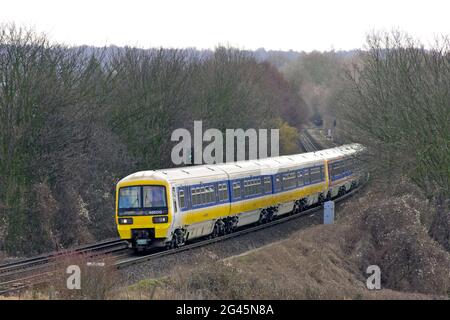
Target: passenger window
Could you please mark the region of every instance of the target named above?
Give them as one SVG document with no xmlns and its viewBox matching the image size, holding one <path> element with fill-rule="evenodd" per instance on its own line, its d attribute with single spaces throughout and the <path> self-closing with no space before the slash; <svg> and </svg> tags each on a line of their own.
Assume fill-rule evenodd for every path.
<svg viewBox="0 0 450 320">
<path fill-rule="evenodd" d="M 223 201 L 228 199 L 227 186 L 227 184 L 219 184 L 219 201 Z"/>
<path fill-rule="evenodd" d="M 185 208 L 185 201 L 184 190 L 180 190 L 179 193 L 179 200 L 180 208 Z"/>
<path fill-rule="evenodd" d="M 309 169 L 304 169 L 303 172 L 303 184 L 306 185 L 310 184 L 310 173 Z"/>
<path fill-rule="evenodd" d="M 280 175 L 277 175 L 275 179 L 275 187 L 276 191 L 281 191 L 281 185 L 282 187 Z"/>
<path fill-rule="evenodd" d="M 304 184 L 303 178 L 303 174 L 301 170 L 297 172 L 298 187 L 299 186 L 303 186 Z"/>
<path fill-rule="evenodd" d="M 234 182 L 233 185 L 233 198 L 236 199 L 240 198 L 241 196 L 241 187 L 239 182 Z"/>
<path fill-rule="evenodd" d="M 212 187 L 209 187 L 209 193 L 210 195 L 209 199 L 209 203 L 215 203 L 216 201 L 215 190 L 214 186 L 210 186 Z"/>
<path fill-rule="evenodd" d="M 191 188 L 191 197 L 192 205 L 196 205 L 195 189 L 196 188 Z"/>
<path fill-rule="evenodd" d="M 264 180 L 264 192 L 266 193 L 270 193 L 272 188 L 271 185 L 271 181 L 270 177 L 265 177 Z"/>
</svg>

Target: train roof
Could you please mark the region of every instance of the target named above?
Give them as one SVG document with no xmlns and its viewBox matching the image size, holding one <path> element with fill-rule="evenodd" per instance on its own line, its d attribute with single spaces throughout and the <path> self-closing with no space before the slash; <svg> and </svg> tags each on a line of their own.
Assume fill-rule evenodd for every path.
<svg viewBox="0 0 450 320">
<path fill-rule="evenodd" d="M 356 153 L 364 148 L 358 144 L 351 144 L 329 149 L 306 153 L 273 157 L 262 159 L 241 161 L 210 165 L 200 165 L 158 170 L 142 171 L 132 174 L 119 181 L 124 182 L 136 180 L 159 180 L 182 184 L 185 180 L 191 183 L 202 183 L 211 180 L 224 180 L 228 179 L 228 175 L 233 178 L 245 175 L 263 175 L 286 171 L 292 168 L 296 168 L 321 162 L 325 160 L 329 160 L 341 158 Z"/>
</svg>

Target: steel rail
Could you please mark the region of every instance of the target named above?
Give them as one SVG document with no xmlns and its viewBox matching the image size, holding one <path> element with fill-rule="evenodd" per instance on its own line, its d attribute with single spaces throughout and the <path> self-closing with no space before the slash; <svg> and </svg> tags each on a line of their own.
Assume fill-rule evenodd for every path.
<svg viewBox="0 0 450 320">
<path fill-rule="evenodd" d="M 312 137 L 311 136 L 306 129 L 305 129 L 301 135 L 300 140 L 300 142 L 305 150 L 307 151 L 305 152 L 313 152 L 321 149 L 321 147 L 317 145 L 313 141 Z"/>
<path fill-rule="evenodd" d="M 101 241 L 93 244 L 81 246 L 73 249 L 69 249 L 60 251 L 56 251 L 46 254 L 33 257 L 12 262 L 0 265 L 0 276 L 4 273 L 12 271 L 16 269 L 28 268 L 34 265 L 44 264 L 50 261 L 50 259 L 60 256 L 77 253 L 82 253 L 101 250 L 107 248 L 114 247 L 127 242 L 118 238 Z"/>
</svg>

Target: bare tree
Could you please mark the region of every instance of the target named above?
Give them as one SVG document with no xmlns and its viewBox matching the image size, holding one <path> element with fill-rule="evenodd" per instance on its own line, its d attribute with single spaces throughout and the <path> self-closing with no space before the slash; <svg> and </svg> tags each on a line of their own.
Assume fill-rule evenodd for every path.
<svg viewBox="0 0 450 320">
<path fill-rule="evenodd" d="M 450 250 L 450 218 L 448 198 L 450 191 L 450 45 L 448 38 L 437 42 L 433 48 L 425 49 L 421 43 L 400 32 L 394 32 L 390 34 L 373 34 L 368 37 L 368 50 L 361 52 L 361 61 L 348 70 L 347 76 L 348 84 L 345 88 L 340 105 L 341 120 L 351 137 L 369 146 L 372 156 L 374 167 L 384 176 L 389 176 L 393 185 L 400 175 L 405 175 L 422 188 L 429 198 L 434 200 L 440 209 L 434 220 L 431 232 L 446 248 Z"/>
</svg>

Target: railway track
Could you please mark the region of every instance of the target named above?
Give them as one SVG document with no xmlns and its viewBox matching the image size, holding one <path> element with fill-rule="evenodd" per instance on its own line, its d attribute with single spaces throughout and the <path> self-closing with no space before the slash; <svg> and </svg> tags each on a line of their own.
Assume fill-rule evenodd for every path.
<svg viewBox="0 0 450 320">
<path fill-rule="evenodd" d="M 5 272 L 6 272 L 23 267 L 28 267 L 45 263 L 49 261 L 50 259 L 68 254 L 79 253 L 83 253 L 92 251 L 96 251 L 113 247 L 124 243 L 124 241 L 118 238 L 103 241 L 88 245 L 78 247 L 73 249 L 60 251 L 55 251 L 48 254 L 37 256 L 31 258 L 23 259 L 0 265 L 0 275 Z"/>
<path fill-rule="evenodd" d="M 102 255 L 125 251 L 128 247 L 127 242 L 117 238 L 103 241 L 88 245 L 78 247 L 70 250 L 56 251 L 51 253 L 0 265 L 0 294 L 3 294 L 19 290 L 48 281 L 57 270 L 58 262 L 59 258 L 76 254 L 83 254 L 93 258 Z"/>
<path fill-rule="evenodd" d="M 306 128 L 302 133 L 300 137 L 300 142 L 302 146 L 305 150 L 307 152 L 313 152 L 321 149 L 321 147 L 316 144 L 309 133 L 308 132 Z"/>
</svg>

